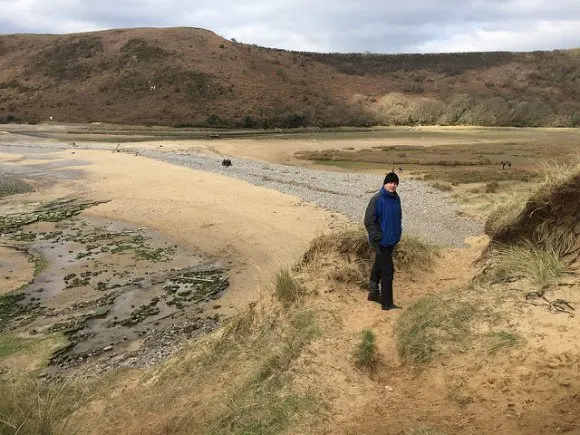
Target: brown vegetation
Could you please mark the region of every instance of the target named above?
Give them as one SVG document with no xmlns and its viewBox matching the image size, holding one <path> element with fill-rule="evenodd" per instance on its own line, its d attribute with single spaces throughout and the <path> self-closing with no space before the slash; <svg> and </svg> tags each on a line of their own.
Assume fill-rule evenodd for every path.
<svg viewBox="0 0 580 435">
<path fill-rule="evenodd" d="M 486 231 L 494 244 L 515 244 L 528 243 L 538 249 L 546 249 L 553 250 L 558 257 L 564 258 L 571 262 L 580 258 L 580 192 L 580 167 L 579 163 L 573 163 L 567 170 L 549 171 L 546 180 L 537 193 L 518 206 L 511 204 L 506 204 L 499 208 L 491 215 L 486 224 Z M 510 213 L 505 207 L 510 207 Z"/>
<path fill-rule="evenodd" d="M 459 125 L 575 127 L 579 125 L 580 65 L 578 50 L 524 53 L 493 52 L 489 53 L 413 54 L 382 55 L 291 52 L 228 41 L 207 30 L 190 28 L 146 29 L 140 28 L 65 35 L 0 35 L 0 122 L 40 122 L 52 118 L 61 122 L 103 121 L 117 123 L 157 125 L 259 128 L 317 126 L 424 125 L 428 124 Z"/>
</svg>

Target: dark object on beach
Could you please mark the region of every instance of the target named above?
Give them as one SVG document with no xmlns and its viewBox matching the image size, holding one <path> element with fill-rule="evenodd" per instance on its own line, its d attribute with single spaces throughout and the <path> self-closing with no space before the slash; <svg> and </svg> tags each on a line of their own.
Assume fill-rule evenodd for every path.
<svg viewBox="0 0 580 435">
<path fill-rule="evenodd" d="M 503 168 L 504 170 L 507 165 L 508 169 L 511 168 L 512 163 L 509 161 L 503 161 L 502 159 L 501 163 L 502 165 L 502 170 Z"/>
<path fill-rule="evenodd" d="M 223 159 L 222 162 L 222 166 L 228 167 L 232 165 L 232 163 L 230 159 Z"/>
</svg>

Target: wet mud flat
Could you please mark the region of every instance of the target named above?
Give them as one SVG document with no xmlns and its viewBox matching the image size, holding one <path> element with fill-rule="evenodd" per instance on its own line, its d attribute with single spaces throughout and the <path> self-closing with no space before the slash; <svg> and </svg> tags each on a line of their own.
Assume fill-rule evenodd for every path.
<svg viewBox="0 0 580 435">
<path fill-rule="evenodd" d="M 78 215 L 86 208 L 95 204 L 69 199 L 44 206 L 40 209 L 0 217 L 0 244 L 16 251 L 24 252 L 35 266 L 35 276 L 29 284 L 18 290 L 0 297 L 0 332 L 15 332 L 39 337 L 52 334 L 65 334 L 68 343 L 52 354 L 48 367 L 42 375 L 50 377 L 72 372 L 96 374 L 118 367 L 143 367 L 157 364 L 183 346 L 185 341 L 220 326 L 222 320 L 215 310 L 220 308 L 219 300 L 228 287 L 227 266 L 218 262 L 210 262 L 165 239 L 158 233 L 126 223 Z"/>
</svg>

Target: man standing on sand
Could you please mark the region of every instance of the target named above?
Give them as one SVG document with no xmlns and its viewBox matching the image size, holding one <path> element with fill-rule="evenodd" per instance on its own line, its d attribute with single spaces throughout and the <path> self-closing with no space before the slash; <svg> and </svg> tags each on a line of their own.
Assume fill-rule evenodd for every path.
<svg viewBox="0 0 580 435">
<path fill-rule="evenodd" d="M 369 236 L 369 242 L 375 249 L 376 254 L 370 277 L 370 285 L 368 299 L 370 301 L 380 302 L 383 310 L 388 310 L 400 308 L 393 303 L 393 279 L 394 275 L 393 250 L 402 237 L 402 214 L 400 198 L 396 191 L 399 183 L 399 178 L 393 171 L 386 175 L 381 190 L 372 197 L 367 207 L 364 220 L 365 227 Z M 380 294 L 379 291 L 379 281 L 380 283 Z"/>
</svg>

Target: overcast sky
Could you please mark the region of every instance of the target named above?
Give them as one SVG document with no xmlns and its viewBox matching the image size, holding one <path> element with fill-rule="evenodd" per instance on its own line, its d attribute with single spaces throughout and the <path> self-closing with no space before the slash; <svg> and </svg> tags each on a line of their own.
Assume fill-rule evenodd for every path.
<svg viewBox="0 0 580 435">
<path fill-rule="evenodd" d="M 0 0 L 0 33 L 70 33 L 117 28 L 146 27 L 198 27 L 210 30 L 228 39 L 269 47 L 306 51 L 329 52 L 374 52 L 378 53 L 417 52 L 489 51 L 498 50 L 523 51 L 580 47 L 580 0 L 296 0 L 41 0 Z"/>
</svg>

